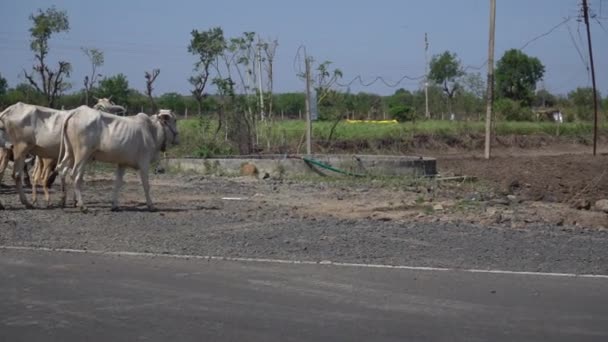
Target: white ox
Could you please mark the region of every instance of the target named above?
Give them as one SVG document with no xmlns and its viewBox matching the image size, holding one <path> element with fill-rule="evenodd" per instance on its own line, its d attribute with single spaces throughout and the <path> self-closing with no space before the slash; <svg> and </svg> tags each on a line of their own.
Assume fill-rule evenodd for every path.
<svg viewBox="0 0 608 342">
<path fill-rule="evenodd" d="M 99 102 L 92 107 L 95 109 L 103 111 L 109 113 L 119 115 L 125 115 L 126 113 L 126 109 L 122 106 L 114 104 L 111 100 L 111 95 L 110 98 L 103 98 L 95 99 Z"/>
<path fill-rule="evenodd" d="M 28 208 L 33 208 L 26 198 L 22 186 L 24 178 L 24 165 L 27 154 L 30 153 L 44 159 L 58 159 L 61 145 L 61 128 L 69 112 L 38 106 L 18 102 L 4 110 L 0 115 L 0 130 L 4 131 L 12 145 L 17 190 L 21 202 Z M 61 201 L 62 205 L 65 205 L 66 196 L 65 187 L 65 178 L 61 176 L 62 191 L 63 193 Z"/>
<path fill-rule="evenodd" d="M 112 201 L 112 210 L 118 210 L 118 193 L 121 186 L 126 167 L 138 170 L 144 191 L 149 211 L 155 210 L 149 193 L 148 171 L 151 163 L 157 159 L 160 151 L 164 151 L 168 144 L 178 144 L 178 135 L 175 115 L 169 111 L 162 111 L 158 114 L 149 116 L 143 112 L 131 117 L 121 117 L 93 109 L 86 106 L 81 106 L 70 113 L 62 129 L 62 151 L 58 170 L 64 177 L 71 168 L 71 176 L 74 181 L 74 188 L 77 204 L 82 210 L 86 210 L 82 197 L 81 190 L 86 165 L 92 158 L 97 161 L 115 164 L 117 165 Z"/>
</svg>

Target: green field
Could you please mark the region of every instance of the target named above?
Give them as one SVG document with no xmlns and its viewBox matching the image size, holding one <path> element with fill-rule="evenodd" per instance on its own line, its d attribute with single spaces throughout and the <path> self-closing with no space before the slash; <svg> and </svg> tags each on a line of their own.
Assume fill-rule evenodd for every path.
<svg viewBox="0 0 608 342">
<path fill-rule="evenodd" d="M 390 140 L 403 141 L 419 135 L 425 135 L 437 137 L 455 137 L 466 135 L 485 134 L 485 124 L 481 122 L 447 121 L 424 121 L 393 124 L 365 123 L 348 123 L 342 120 L 335 128 L 332 141 L 383 141 Z M 217 125 L 215 120 L 205 121 L 197 119 L 179 120 L 179 129 L 181 136 L 182 145 L 173 150 L 175 154 L 183 155 L 228 154 L 233 153 L 223 141 L 224 135 L 223 129 L 215 136 Z M 500 136 L 519 135 L 541 135 L 571 137 L 590 137 L 593 132 L 593 125 L 589 123 L 567 123 L 559 124 L 548 122 L 497 122 L 495 128 L 496 134 Z M 265 149 L 275 146 L 288 146 L 295 147 L 301 145 L 305 134 L 305 122 L 300 120 L 288 120 L 269 123 L 259 123 L 258 128 L 258 145 Z M 313 136 L 316 141 L 327 141 L 334 123 L 325 121 L 313 122 Z M 608 133 L 608 125 L 602 125 L 599 129 L 600 134 Z M 215 145 L 212 152 L 207 150 L 209 145 Z"/>
</svg>

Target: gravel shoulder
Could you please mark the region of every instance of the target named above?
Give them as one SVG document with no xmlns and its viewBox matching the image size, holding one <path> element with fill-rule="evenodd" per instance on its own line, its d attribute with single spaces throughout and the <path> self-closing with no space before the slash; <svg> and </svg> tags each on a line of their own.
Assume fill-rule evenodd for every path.
<svg viewBox="0 0 608 342">
<path fill-rule="evenodd" d="M 245 178 L 216 178 L 197 175 L 153 175 L 152 180 L 152 196 L 160 212 L 150 213 L 145 210 L 143 191 L 134 173 L 127 175 L 121 198 L 122 212 L 110 212 L 112 182 L 110 173 L 98 172 L 88 177 L 84 191 L 85 201 L 92 211 L 86 215 L 74 208 L 63 209 L 53 206 L 49 209 L 25 210 L 19 203 L 11 188 L 0 188 L 0 196 L 7 209 L 0 212 L 0 245 L 162 253 L 322 261 L 327 260 L 346 262 L 503 270 L 608 274 L 608 231 L 602 228 L 526 219 L 526 212 L 532 208 L 540 215 L 544 204 L 490 205 L 488 201 L 465 199 L 468 207 L 448 196 L 450 187 L 435 191 L 421 191 L 419 186 L 330 183 L 299 181 L 256 180 Z M 461 184 L 460 193 L 475 193 L 475 189 L 463 189 Z"/>
</svg>

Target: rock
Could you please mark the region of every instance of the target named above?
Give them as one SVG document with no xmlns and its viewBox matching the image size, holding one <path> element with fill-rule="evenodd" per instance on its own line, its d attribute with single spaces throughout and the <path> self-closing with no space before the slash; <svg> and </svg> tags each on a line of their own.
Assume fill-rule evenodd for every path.
<svg viewBox="0 0 608 342">
<path fill-rule="evenodd" d="M 521 199 L 518 197 L 514 195 L 509 195 L 508 194 L 507 199 L 510 203 L 521 203 Z"/>
<path fill-rule="evenodd" d="M 579 210 L 588 210 L 591 208 L 591 204 L 589 200 L 585 199 L 578 199 L 573 202 L 571 206 L 576 209 Z"/>
<path fill-rule="evenodd" d="M 595 202 L 595 208 L 597 211 L 601 211 L 605 213 L 608 213 L 608 199 L 602 199 Z"/>
<path fill-rule="evenodd" d="M 259 172 L 257 168 L 254 164 L 250 163 L 244 163 L 242 166 L 241 164 L 240 173 L 243 176 L 253 176 L 257 177 L 257 176 Z"/>
<path fill-rule="evenodd" d="M 443 205 L 442 205 L 438 203 L 434 205 L 433 206 L 433 210 L 436 211 L 443 211 L 444 209 Z"/>
</svg>

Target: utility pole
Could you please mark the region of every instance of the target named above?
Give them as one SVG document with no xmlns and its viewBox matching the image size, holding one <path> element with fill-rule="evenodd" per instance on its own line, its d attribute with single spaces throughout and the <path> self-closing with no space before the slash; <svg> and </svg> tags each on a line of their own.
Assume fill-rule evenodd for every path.
<svg viewBox="0 0 608 342">
<path fill-rule="evenodd" d="M 312 155 L 312 148 L 311 139 L 312 131 L 311 108 L 311 64 L 312 58 L 307 56 L 305 58 L 305 66 L 306 88 L 306 96 L 305 100 L 306 114 L 306 151 L 307 155 Z"/>
<path fill-rule="evenodd" d="M 587 0 L 582 0 L 584 20 L 586 26 L 591 68 L 592 80 L 593 91 L 594 111 L 594 127 L 593 150 L 593 155 L 596 156 L 597 150 L 598 113 L 598 100 L 596 86 L 595 74 L 594 65 L 591 36 L 589 20 L 589 9 Z"/>
<path fill-rule="evenodd" d="M 490 0 L 490 18 L 489 39 L 488 62 L 487 89 L 487 109 L 486 114 L 485 137 L 485 159 L 490 159 L 491 155 L 490 151 L 491 139 L 491 126 L 493 110 L 494 90 L 494 54 L 495 28 L 496 6 L 496 0 Z"/>
<path fill-rule="evenodd" d="M 426 32 L 425 33 L 425 118 L 430 119 L 429 105 L 428 96 L 428 84 L 429 86 L 428 77 L 428 53 L 429 47 L 428 36 Z"/>
<path fill-rule="evenodd" d="M 260 100 L 260 117 L 263 122 L 265 120 L 264 107 L 263 91 L 262 84 L 262 57 L 261 50 L 262 44 L 259 40 L 259 37 L 258 40 L 258 45 L 257 43 L 258 51 L 258 85 Z"/>
</svg>

